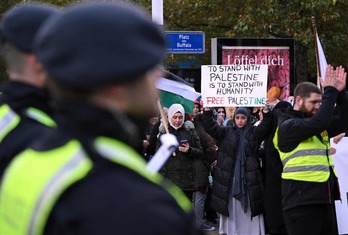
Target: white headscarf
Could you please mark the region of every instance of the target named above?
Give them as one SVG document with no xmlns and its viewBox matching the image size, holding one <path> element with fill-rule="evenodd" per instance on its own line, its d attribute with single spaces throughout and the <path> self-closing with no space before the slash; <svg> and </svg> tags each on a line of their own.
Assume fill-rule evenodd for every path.
<svg viewBox="0 0 348 235">
<path fill-rule="evenodd" d="M 169 107 L 168 112 L 168 121 L 171 126 L 175 129 L 177 130 L 178 129 L 184 124 L 184 119 L 182 123 L 179 127 L 175 127 L 172 123 L 171 120 L 174 115 L 175 114 L 179 112 L 183 115 L 183 119 L 185 118 L 185 114 L 184 107 L 180 104 L 173 104 Z"/>
</svg>

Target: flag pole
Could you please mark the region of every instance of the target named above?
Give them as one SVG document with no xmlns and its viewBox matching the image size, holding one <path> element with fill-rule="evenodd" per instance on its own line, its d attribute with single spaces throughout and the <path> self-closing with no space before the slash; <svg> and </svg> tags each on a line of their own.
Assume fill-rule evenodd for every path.
<svg viewBox="0 0 348 235">
<path fill-rule="evenodd" d="M 163 110 L 162 106 L 160 102 L 160 100 L 158 97 L 157 101 L 157 105 L 161 116 L 162 122 L 166 132 L 166 134 L 169 134 L 169 131 L 167 123 L 167 118 L 164 113 Z M 171 154 L 174 156 L 176 156 L 176 153 L 174 152 Z"/>
<path fill-rule="evenodd" d="M 163 110 L 162 106 L 159 99 L 157 101 L 157 105 L 160 113 L 163 125 L 167 134 L 169 134 L 169 131 L 167 123 L 167 118 L 164 113 Z"/>
<path fill-rule="evenodd" d="M 316 55 L 316 59 L 317 75 L 317 84 L 319 88 L 321 88 L 320 79 L 322 75 L 320 71 L 321 71 L 320 68 L 319 58 L 318 45 L 317 40 L 318 36 L 316 27 L 315 16 L 312 16 L 311 19 L 313 31 L 314 37 Z"/>
<path fill-rule="evenodd" d="M 159 99 L 157 99 L 157 103 L 160 113 L 162 120 L 163 125 L 165 129 L 166 133 L 160 136 L 161 146 L 147 164 L 146 168 L 152 172 L 158 172 L 162 167 L 171 155 L 172 156 L 176 156 L 176 155 L 175 151 L 179 144 L 175 135 L 169 133 L 167 122 L 167 119 L 163 111 L 163 109 Z"/>
</svg>

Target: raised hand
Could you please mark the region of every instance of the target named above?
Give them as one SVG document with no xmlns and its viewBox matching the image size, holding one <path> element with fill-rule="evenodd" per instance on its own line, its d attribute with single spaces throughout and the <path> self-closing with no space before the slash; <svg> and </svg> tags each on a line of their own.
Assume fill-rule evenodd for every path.
<svg viewBox="0 0 348 235">
<path fill-rule="evenodd" d="M 325 79 L 320 78 L 321 85 L 323 88 L 327 86 L 334 86 L 335 76 L 335 72 L 333 66 L 329 65 L 328 65 L 325 72 Z"/>
<path fill-rule="evenodd" d="M 338 87 L 335 87 L 340 91 L 341 91 L 345 89 L 346 85 L 346 81 L 347 73 L 346 73 L 344 68 L 341 66 L 340 66 L 336 68 L 335 72 L 336 80 L 338 84 Z"/>
<path fill-rule="evenodd" d="M 346 82 L 346 77 L 347 75 L 343 67 L 341 66 L 337 67 L 336 70 L 330 65 L 328 65 L 326 69 L 325 77 L 325 81 L 321 79 L 321 83 L 322 87 L 330 86 L 335 87 L 337 90 L 342 91 L 344 88 L 345 90 Z"/>
</svg>

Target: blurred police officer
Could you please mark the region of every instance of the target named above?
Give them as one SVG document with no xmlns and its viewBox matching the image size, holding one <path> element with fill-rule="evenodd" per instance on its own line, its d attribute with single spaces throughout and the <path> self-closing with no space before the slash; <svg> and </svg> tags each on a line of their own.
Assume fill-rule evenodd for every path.
<svg viewBox="0 0 348 235">
<path fill-rule="evenodd" d="M 69 7 L 63 13 L 49 20 L 38 33 L 35 42 L 35 52 L 49 74 L 48 85 L 56 101 L 58 130 L 50 129 L 43 137 L 15 159 L 8 168 L 0 192 L 0 233 L 9 234 L 139 234 L 164 235 L 173 234 L 180 235 L 197 233 L 191 215 L 191 204 L 181 191 L 168 183 L 164 183 L 158 174 L 146 170 L 144 160 L 134 149 L 137 143 L 139 134 L 143 132 L 149 117 L 156 113 L 155 101 L 156 95 L 155 81 L 160 75 L 158 66 L 165 57 L 165 43 L 163 34 L 148 16 L 134 6 L 118 3 L 89 3 Z"/>
<path fill-rule="evenodd" d="M 33 38 L 37 31 L 45 20 L 51 16 L 58 13 L 58 9 L 50 5 L 36 4 L 21 4 L 7 11 L 0 22 L 0 33 L 1 41 L 0 45 L 2 57 L 6 63 L 9 79 L 4 86 L 0 100 L 0 177 L 8 164 L 14 156 L 26 148 L 30 142 L 36 138 L 45 129 L 56 124 L 49 118 L 50 110 L 48 103 L 49 99 L 47 91 L 45 89 L 45 76 L 40 65 L 32 51 Z"/>
</svg>

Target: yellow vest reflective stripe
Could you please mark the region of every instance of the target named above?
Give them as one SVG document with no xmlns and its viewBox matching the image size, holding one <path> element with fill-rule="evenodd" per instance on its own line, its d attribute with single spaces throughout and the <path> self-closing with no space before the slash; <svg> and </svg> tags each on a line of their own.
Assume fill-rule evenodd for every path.
<svg viewBox="0 0 348 235">
<path fill-rule="evenodd" d="M 144 159 L 134 150 L 127 145 L 117 140 L 104 137 L 98 137 L 95 141 L 95 148 L 100 155 L 112 161 L 132 170 L 152 182 L 160 185 L 166 189 L 172 196 L 178 204 L 184 211 L 189 212 L 192 208 L 192 204 L 190 200 L 185 195 L 182 190 L 172 183 L 163 181 L 163 177 L 158 173 L 149 171 L 146 167 L 146 163 Z"/>
<path fill-rule="evenodd" d="M 54 205 L 62 193 L 71 185 L 85 176 L 89 172 L 92 167 L 92 162 L 85 154 L 78 141 L 73 140 L 62 147 L 48 151 L 42 152 L 36 152 L 30 149 L 27 150 L 15 158 L 6 171 L 3 180 L 0 191 L 0 234 L 27 234 L 31 235 L 42 234 L 49 215 Z"/>
<path fill-rule="evenodd" d="M 278 127 L 273 139 L 274 145 L 278 150 L 283 165 L 283 169 L 282 178 L 286 179 L 313 182 L 324 182 L 328 180 L 330 173 L 330 166 L 333 170 L 336 175 L 331 155 L 329 155 L 330 144 L 327 132 L 325 130 L 322 134 L 323 142 L 317 136 L 313 136 L 303 141 L 293 150 L 289 152 L 283 152 L 279 150 L 278 143 Z"/>
<path fill-rule="evenodd" d="M 72 140 L 65 145 L 59 148 L 44 152 L 36 152 L 30 149 L 15 158 L 5 173 L 2 185 L 0 191 L 0 234 L 28 234 L 33 235 L 42 234 L 49 215 L 54 205 L 60 196 L 67 188 L 86 175 L 91 169 L 93 164 L 86 154 L 78 141 Z M 186 213 L 191 210 L 191 202 L 178 187 L 170 183 L 163 183 L 162 176 L 157 173 L 151 172 L 146 169 L 146 163 L 137 152 L 125 144 L 110 138 L 100 137 L 94 141 L 96 150 L 101 156 L 130 169 L 147 179 L 155 183 L 164 186 Z M 18 209 L 16 205 L 20 205 Z"/>
<path fill-rule="evenodd" d="M 298 157 L 302 157 L 306 156 L 310 157 L 315 156 L 326 156 L 326 148 L 325 150 L 315 149 L 308 149 L 304 150 L 299 150 L 297 151 L 293 154 L 284 158 L 284 160 L 282 160 L 283 165 L 287 165 L 285 164 L 290 160 Z"/>
<path fill-rule="evenodd" d="M 57 127 L 56 122 L 46 113 L 38 109 L 33 107 L 29 107 L 28 109 L 27 107 L 26 114 L 27 116 L 49 127 Z"/>
<path fill-rule="evenodd" d="M 0 142 L 7 136 L 9 132 L 10 132 L 17 126 L 20 121 L 20 117 L 6 104 L 4 104 L 0 106 Z"/>
</svg>

